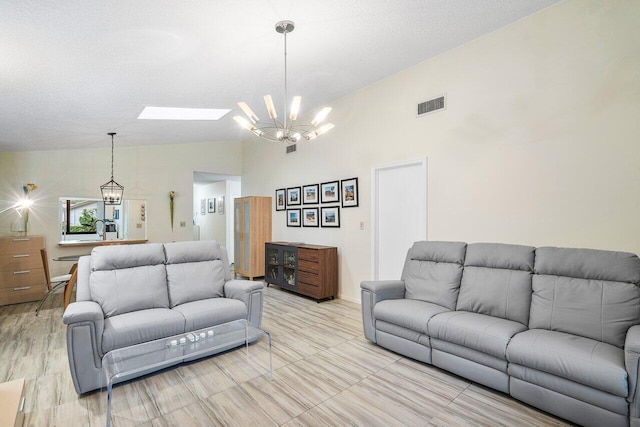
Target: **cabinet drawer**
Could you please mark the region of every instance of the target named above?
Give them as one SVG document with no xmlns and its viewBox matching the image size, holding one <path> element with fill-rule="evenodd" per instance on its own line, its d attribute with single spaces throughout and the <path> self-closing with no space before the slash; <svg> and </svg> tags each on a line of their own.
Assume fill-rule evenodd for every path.
<svg viewBox="0 0 640 427">
<path fill-rule="evenodd" d="M 40 249 L 44 248 L 44 238 L 41 236 L 31 236 L 27 237 L 16 237 L 0 238 L 0 255 L 35 252 L 39 253 Z"/>
<path fill-rule="evenodd" d="M 10 255 L 0 255 L 0 271 L 9 272 L 19 271 L 38 268 L 43 268 L 41 256 L 39 252 L 31 253 L 18 253 Z"/>
<path fill-rule="evenodd" d="M 313 249 L 303 248 L 298 248 L 298 256 L 299 260 L 305 260 L 317 262 L 318 260 L 318 251 Z"/>
<path fill-rule="evenodd" d="M 45 285 L 31 285 L 27 286 L 5 289 L 0 289 L 0 305 L 14 304 L 23 302 L 36 301 L 40 300 L 44 296 L 45 290 Z"/>
<path fill-rule="evenodd" d="M 301 271 L 306 271 L 316 273 L 318 273 L 319 268 L 317 262 L 310 261 L 304 260 L 299 260 L 298 263 L 298 270 Z"/>
<path fill-rule="evenodd" d="M 35 269 L 28 269 L 13 271 L 0 271 L 0 289 L 8 288 L 21 287 L 31 285 L 45 285 L 44 268 L 37 268 Z"/>
<path fill-rule="evenodd" d="M 298 273 L 298 278 L 299 282 L 304 282 L 313 285 L 317 286 L 319 283 L 318 279 L 318 275 L 314 273 L 311 273 L 299 270 Z"/>
<path fill-rule="evenodd" d="M 296 289 L 296 292 L 298 292 L 304 295 L 318 299 L 320 296 L 319 289 L 318 287 L 311 284 L 302 282 L 298 282 Z"/>
</svg>

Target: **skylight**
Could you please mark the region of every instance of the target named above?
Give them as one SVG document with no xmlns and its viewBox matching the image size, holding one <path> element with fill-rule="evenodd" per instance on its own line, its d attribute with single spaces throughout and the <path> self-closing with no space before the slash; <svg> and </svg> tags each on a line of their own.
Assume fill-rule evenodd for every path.
<svg viewBox="0 0 640 427">
<path fill-rule="evenodd" d="M 150 120 L 218 120 L 228 113 L 231 109 L 212 109 L 190 108 L 158 107 L 146 106 L 137 119 Z"/>
</svg>

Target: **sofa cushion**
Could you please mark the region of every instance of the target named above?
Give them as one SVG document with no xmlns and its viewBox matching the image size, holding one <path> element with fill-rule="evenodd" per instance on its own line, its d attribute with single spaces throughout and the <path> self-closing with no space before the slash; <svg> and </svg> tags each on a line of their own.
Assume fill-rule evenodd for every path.
<svg viewBox="0 0 640 427">
<path fill-rule="evenodd" d="M 518 322 L 477 313 L 462 311 L 455 311 L 435 315 L 428 322 L 428 332 L 430 337 L 435 338 L 479 351 L 506 361 L 506 352 L 508 343 L 514 335 L 525 330 L 525 326 Z"/>
<path fill-rule="evenodd" d="M 166 268 L 170 305 L 172 308 L 180 304 L 193 301 L 224 296 L 224 286 L 225 280 L 224 271 L 224 267 L 221 260 L 213 261 L 189 262 L 181 264 L 168 264 Z"/>
<path fill-rule="evenodd" d="M 380 302 L 374 306 L 373 314 L 376 322 L 381 321 L 400 326 L 404 328 L 419 332 L 423 334 L 427 334 L 427 324 L 430 318 L 436 314 L 450 311 L 449 309 L 426 301 L 406 299 L 396 299 L 394 300 L 385 300 Z"/>
<path fill-rule="evenodd" d="M 426 301 L 445 307 L 451 310 L 455 309 L 463 268 L 466 247 L 466 243 L 458 242 L 436 242 L 423 241 L 415 242 L 408 252 L 402 275 L 406 289 L 405 298 Z"/>
<path fill-rule="evenodd" d="M 531 295 L 531 283 L 535 251 L 535 247 L 505 244 L 485 243 L 468 244 L 465 258 L 463 275 L 456 309 L 485 314 L 519 322 L 524 324 L 528 323 Z"/>
<path fill-rule="evenodd" d="M 166 264 L 177 264 L 193 262 L 197 262 L 215 260 L 220 260 L 224 268 L 225 279 L 229 280 L 233 279 L 229 265 L 226 249 L 220 246 L 216 240 L 209 241 L 190 241 L 166 243 L 164 247 L 166 255 Z"/>
<path fill-rule="evenodd" d="M 89 284 L 92 300 L 98 303 L 104 312 L 105 318 L 139 310 L 158 308 L 169 308 L 169 303 L 165 265 L 144 265 L 138 267 L 109 270 L 99 270 L 91 272 L 89 279 Z"/>
<path fill-rule="evenodd" d="M 105 319 L 103 336 L 102 341 L 102 350 L 104 354 L 114 349 L 120 348 L 158 339 L 171 336 L 185 332 L 185 320 L 182 314 L 173 310 L 162 308 L 154 309 L 141 310 L 114 316 Z"/>
<path fill-rule="evenodd" d="M 628 395 L 627 375 L 624 365 L 624 354 L 623 350 L 612 345 L 598 341 L 565 333 L 539 329 L 531 329 L 515 336 L 511 341 L 507 350 L 507 358 L 509 362 L 561 377 L 587 386 L 623 397 Z"/>
<path fill-rule="evenodd" d="M 171 309 L 181 314 L 185 320 L 185 327 L 187 331 L 191 331 L 209 327 L 239 319 L 246 319 L 248 313 L 246 305 L 239 300 L 224 298 L 214 298 L 184 303 Z"/>
<path fill-rule="evenodd" d="M 91 252 L 91 271 L 97 271 L 129 268 L 148 265 L 149 266 L 164 264 L 165 260 L 163 245 L 159 243 L 147 243 L 149 244 L 129 245 L 115 245 L 95 247 Z"/>
</svg>

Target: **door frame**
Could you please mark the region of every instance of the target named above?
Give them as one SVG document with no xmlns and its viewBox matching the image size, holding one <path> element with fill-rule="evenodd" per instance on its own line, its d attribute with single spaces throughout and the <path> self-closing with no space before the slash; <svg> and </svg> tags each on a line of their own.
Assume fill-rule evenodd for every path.
<svg viewBox="0 0 640 427">
<path fill-rule="evenodd" d="M 427 221 L 428 217 L 427 208 L 428 206 L 427 157 L 416 159 L 379 165 L 372 167 L 371 176 L 371 251 L 371 276 L 372 280 L 378 280 L 378 271 L 379 255 L 378 251 L 379 245 L 379 223 L 378 212 L 379 190 L 379 179 L 380 173 L 387 170 L 418 166 L 421 169 L 420 174 L 424 179 L 424 196 L 425 204 L 422 211 L 422 217 L 424 226 L 424 230 L 417 236 L 415 240 L 427 240 Z"/>
</svg>

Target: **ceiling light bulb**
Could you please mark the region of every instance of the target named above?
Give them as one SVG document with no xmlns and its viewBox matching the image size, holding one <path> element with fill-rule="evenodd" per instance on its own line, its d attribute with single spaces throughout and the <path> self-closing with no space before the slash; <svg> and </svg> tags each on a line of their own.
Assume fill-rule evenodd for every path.
<svg viewBox="0 0 640 427">
<path fill-rule="evenodd" d="M 241 126 L 251 131 L 252 131 L 257 128 L 248 121 L 243 117 L 241 116 L 234 116 L 233 119 Z"/>
<path fill-rule="evenodd" d="M 271 119 L 276 119 L 277 117 L 276 111 L 272 99 L 270 95 L 265 95 L 264 98 L 267 110 L 269 115 Z"/>
<path fill-rule="evenodd" d="M 243 102 L 238 102 L 238 105 L 247 116 L 253 123 L 255 123 L 259 121 L 259 119 L 248 105 L 247 103 Z"/>
<path fill-rule="evenodd" d="M 296 132 L 293 136 L 293 137 L 296 141 L 296 142 L 300 140 L 301 136 L 301 134 Z"/>
<path fill-rule="evenodd" d="M 295 121 L 299 112 L 301 100 L 301 96 L 295 96 L 293 99 L 290 111 L 290 120 Z"/>
<path fill-rule="evenodd" d="M 278 130 L 276 136 L 278 140 L 281 140 L 283 137 L 283 132 L 280 130 Z"/>
<path fill-rule="evenodd" d="M 317 135 L 320 135 L 325 133 L 334 128 L 334 125 L 332 123 L 328 123 L 319 128 L 316 132 Z"/>
<path fill-rule="evenodd" d="M 312 123 L 313 126 L 316 126 L 322 122 L 328 115 L 332 110 L 333 109 L 329 107 L 325 107 L 318 113 L 311 123 Z"/>
</svg>

